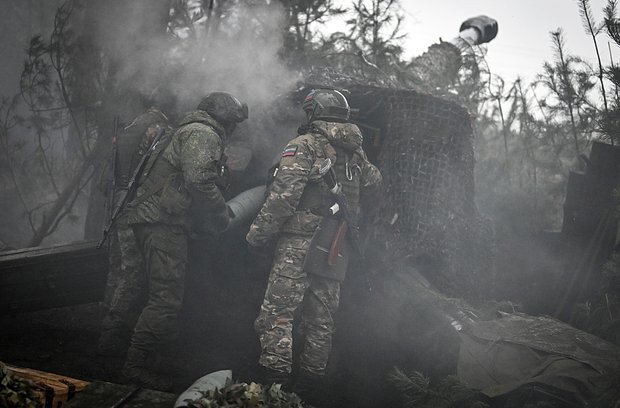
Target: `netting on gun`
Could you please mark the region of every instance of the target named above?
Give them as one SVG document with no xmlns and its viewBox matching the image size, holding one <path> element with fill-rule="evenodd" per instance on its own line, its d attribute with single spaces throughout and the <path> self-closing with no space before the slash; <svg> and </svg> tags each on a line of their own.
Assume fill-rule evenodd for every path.
<svg viewBox="0 0 620 408">
<path fill-rule="evenodd" d="M 380 143 L 374 142 L 374 161 L 379 167 L 384 177 L 385 190 L 383 206 L 372 219 L 371 242 L 384 248 L 381 252 L 392 259 L 410 260 L 413 264 L 426 266 L 431 272 L 430 279 L 448 294 L 473 299 L 480 298 L 483 293 L 487 298 L 493 282 L 492 231 L 490 223 L 479 215 L 475 203 L 473 135 L 468 111 L 455 103 L 414 91 L 356 87 L 352 92 L 351 99 L 361 107 L 356 119 L 363 124 L 373 123 L 381 132 Z M 381 106 L 370 112 L 372 105 L 363 100 L 380 101 Z"/>
</svg>

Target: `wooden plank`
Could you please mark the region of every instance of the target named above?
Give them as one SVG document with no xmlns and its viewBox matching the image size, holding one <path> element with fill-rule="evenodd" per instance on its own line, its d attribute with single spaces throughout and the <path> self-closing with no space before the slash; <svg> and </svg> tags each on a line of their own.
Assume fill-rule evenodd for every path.
<svg viewBox="0 0 620 408">
<path fill-rule="evenodd" d="M 88 382 L 60 375 L 32 369 L 10 366 L 6 366 L 7 370 L 14 376 L 30 380 L 33 384 L 33 388 L 44 407 L 61 407 L 64 403 L 72 398 L 89 384 Z"/>
<path fill-rule="evenodd" d="M 74 398 L 67 403 L 63 408 L 109 408 L 121 400 L 131 392 L 136 387 L 129 385 L 122 385 L 98 381 L 90 384 Z M 173 407 L 177 397 L 173 394 L 144 389 L 140 389 L 122 404 L 122 408 L 169 408 Z"/>
</svg>

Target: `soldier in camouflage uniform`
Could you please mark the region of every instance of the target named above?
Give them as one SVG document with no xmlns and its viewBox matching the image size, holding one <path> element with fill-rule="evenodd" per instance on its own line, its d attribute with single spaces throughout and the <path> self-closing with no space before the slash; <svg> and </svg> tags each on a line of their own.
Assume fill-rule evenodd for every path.
<svg viewBox="0 0 620 408">
<path fill-rule="evenodd" d="M 130 381 L 149 388 L 166 389 L 170 387 L 170 382 L 147 367 L 148 362 L 161 346 L 176 338 L 178 314 L 182 305 L 187 258 L 188 234 L 200 235 L 217 233 L 226 229 L 229 221 L 228 210 L 218 184 L 224 164 L 224 143 L 236 124 L 247 118 L 247 106 L 229 94 L 215 91 L 203 99 L 195 111 L 190 112 L 183 118 L 177 131 L 172 134 L 165 134 L 153 152 L 141 179 L 136 198 L 130 204 L 128 223 L 132 226 L 144 258 L 148 282 L 148 300 L 136 323 L 123 372 Z"/>
<path fill-rule="evenodd" d="M 120 265 L 118 277 L 109 276 L 108 281 L 112 284 L 112 294 L 108 311 L 103 321 L 101 334 L 98 346 L 99 353 L 103 355 L 121 356 L 125 352 L 138 311 L 140 300 L 144 293 L 145 278 L 141 255 L 132 228 L 127 223 L 127 212 L 123 211 L 115 223 L 114 241 L 111 250 L 111 257 L 117 258 Z M 158 109 L 153 107 L 134 119 L 120 134 L 116 142 L 118 147 L 114 174 L 116 189 L 114 193 L 115 203 L 119 202 L 126 193 L 129 180 L 137 164 L 150 145 L 153 139 L 161 128 L 171 130 L 168 124 L 168 117 Z"/>
<path fill-rule="evenodd" d="M 356 220 L 358 216 L 360 196 L 375 193 L 381 181 L 381 175 L 377 168 L 368 161 L 362 147 L 362 135 L 357 125 L 346 123 L 350 110 L 344 96 L 336 90 L 319 89 L 311 92 L 306 98 L 303 106 L 308 118 L 308 126 L 300 130 L 301 135 L 290 141 L 283 151 L 279 166 L 263 207 L 251 226 L 246 238 L 253 252 L 265 251 L 270 244 L 277 240 L 274 259 L 265 296 L 255 327 L 260 339 L 262 350 L 259 362 L 264 368 L 267 381 L 286 382 L 292 369 L 293 343 L 292 330 L 294 312 L 303 304 L 302 325 L 305 336 L 295 390 L 303 394 L 316 386 L 325 372 L 334 332 L 334 315 L 338 307 L 341 279 L 307 273 L 304 262 L 316 230 L 335 200 L 318 170 L 327 157 L 334 163 L 335 172 L 349 203 L 349 211 Z"/>
</svg>

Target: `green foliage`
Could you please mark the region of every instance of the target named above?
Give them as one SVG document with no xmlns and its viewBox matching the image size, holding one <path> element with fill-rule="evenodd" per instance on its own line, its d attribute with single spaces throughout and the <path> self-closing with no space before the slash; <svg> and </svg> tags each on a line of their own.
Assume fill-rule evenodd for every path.
<svg viewBox="0 0 620 408">
<path fill-rule="evenodd" d="M 431 384 L 429 378 L 418 372 L 406 373 L 399 368 L 395 368 L 390 376 L 389 380 L 401 394 L 402 406 L 405 408 L 488 408 L 489 406 L 480 394 L 464 385 L 457 377 L 453 376 L 446 377 L 437 384 Z"/>
<path fill-rule="evenodd" d="M 620 252 L 615 251 L 603 266 L 602 271 L 603 282 L 598 296 L 591 301 L 576 305 L 573 319 L 578 327 L 616 344 L 620 345 Z"/>
<path fill-rule="evenodd" d="M 192 408 L 217 408 L 221 407 L 240 408 L 302 408 L 303 404 L 296 394 L 283 391 L 280 384 L 274 384 L 268 387 L 253 382 L 249 384 L 243 383 L 235 383 L 229 379 L 224 387 L 220 389 L 218 388 L 205 392 L 201 398 L 193 401 L 188 401 L 187 407 Z"/>
<path fill-rule="evenodd" d="M 575 157 L 584 152 L 588 141 L 595 130 L 598 111 L 589 96 L 596 85 L 592 79 L 592 69 L 581 58 L 567 53 L 562 29 L 558 29 L 551 34 L 555 58 L 553 62 L 545 62 L 543 72 L 538 78 L 539 84 L 545 87 L 550 92 L 545 99 L 545 109 L 548 115 L 566 122 L 565 130 L 572 136 Z"/>
<path fill-rule="evenodd" d="M 484 211 L 495 219 L 499 231 L 526 233 L 548 229 L 559 229 L 562 221 L 561 207 L 564 200 L 566 180 L 569 172 L 579 166 L 578 156 L 587 154 L 590 141 L 600 137 L 600 120 L 603 111 L 597 103 L 597 92 L 591 67 L 580 58 L 567 52 L 562 29 L 551 32 L 554 59 L 544 64 L 543 69 L 533 84 L 525 84 L 519 78 L 508 87 L 501 79 L 495 78 L 493 86 L 489 87 L 490 98 L 484 101 L 480 116 L 474 124 L 476 131 L 478 201 Z"/>
<path fill-rule="evenodd" d="M 405 36 L 401 32 L 403 17 L 398 0 L 358 0 L 353 3 L 354 16 L 346 22 L 350 31 L 348 37 L 353 51 L 362 52 L 376 65 L 381 68 L 386 68 L 390 63 L 398 62 L 403 50 L 399 43 Z"/>
<path fill-rule="evenodd" d="M 402 50 L 401 42 L 405 35 L 402 31 L 403 14 L 399 0 L 354 0 L 346 22 L 348 32 L 336 32 L 327 37 L 322 38 L 319 46 L 316 50 L 316 61 L 335 68 L 351 76 L 374 84 L 406 87 L 405 83 L 399 83 L 398 78 L 406 68 L 406 62 L 401 60 Z"/>
<path fill-rule="evenodd" d="M 32 384 L 26 380 L 18 378 L 10 374 L 4 364 L 0 363 L 0 407 L 9 408 L 40 408 L 42 405 L 33 390 Z"/>
</svg>

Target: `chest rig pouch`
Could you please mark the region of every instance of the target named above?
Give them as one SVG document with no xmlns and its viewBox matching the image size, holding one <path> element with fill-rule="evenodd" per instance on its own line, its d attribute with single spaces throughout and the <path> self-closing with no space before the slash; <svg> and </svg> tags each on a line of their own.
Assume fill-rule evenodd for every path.
<svg viewBox="0 0 620 408">
<path fill-rule="evenodd" d="M 181 215 L 187 212 L 191 205 L 191 198 L 189 193 L 185 187 L 184 180 L 181 174 L 177 173 L 171 173 L 166 179 L 162 188 L 159 201 L 161 210 L 170 215 Z"/>
<path fill-rule="evenodd" d="M 335 200 L 334 196 L 325 180 L 325 177 L 330 168 L 320 168 L 321 180 L 317 185 L 320 196 L 320 206 L 318 210 L 324 214 L 312 237 L 310 247 L 305 259 L 304 268 L 307 273 L 339 281 L 344 281 L 348 265 L 350 249 L 350 243 L 346 236 L 355 225 L 349 225 L 342 219 L 342 213 L 333 213 Z M 353 159 L 353 155 L 341 149 L 337 149 L 337 158 L 336 163 L 333 167 L 337 183 L 347 198 L 350 215 L 355 221 L 359 198 L 360 169 Z"/>
<path fill-rule="evenodd" d="M 220 191 L 225 192 L 229 188 L 231 181 L 231 177 L 230 170 L 228 166 L 228 156 L 223 152 L 220 158 L 216 163 L 218 177 L 216 181 L 216 184 L 220 190 Z"/>
</svg>

